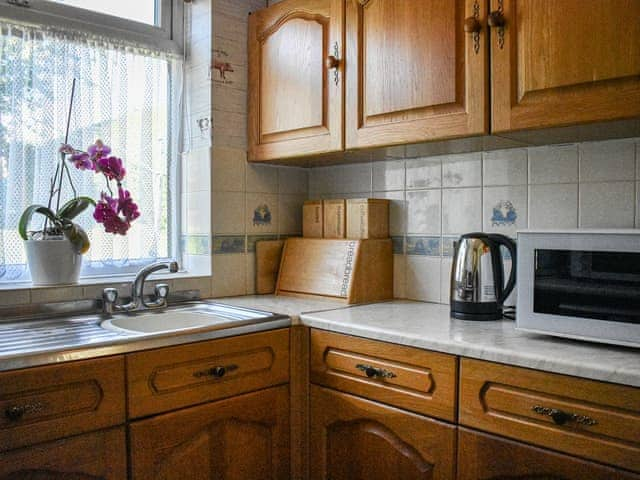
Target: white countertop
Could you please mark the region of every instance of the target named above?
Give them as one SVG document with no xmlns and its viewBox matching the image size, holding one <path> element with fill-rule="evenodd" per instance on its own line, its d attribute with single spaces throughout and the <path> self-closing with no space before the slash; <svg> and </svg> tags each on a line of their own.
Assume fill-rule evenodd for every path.
<svg viewBox="0 0 640 480">
<path fill-rule="evenodd" d="M 299 323 L 301 314 L 304 313 L 337 309 L 348 307 L 345 303 L 340 301 L 322 298 L 309 298 L 269 295 L 250 295 L 244 296 L 218 298 L 210 300 L 221 303 L 240 307 L 251 308 L 280 314 L 289 316 L 294 324 Z"/>
<path fill-rule="evenodd" d="M 514 321 L 464 321 L 450 318 L 448 305 L 443 305 L 399 300 L 391 302 L 345 308 L 337 310 L 301 314 L 301 322 L 311 327 L 468 357 L 592 379 L 640 387 L 640 350 L 552 337 L 516 331 Z"/>
</svg>

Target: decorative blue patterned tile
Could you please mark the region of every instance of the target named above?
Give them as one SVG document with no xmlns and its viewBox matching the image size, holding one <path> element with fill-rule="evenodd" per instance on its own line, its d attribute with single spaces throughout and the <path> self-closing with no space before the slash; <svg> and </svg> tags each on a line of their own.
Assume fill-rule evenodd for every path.
<svg viewBox="0 0 640 480">
<path fill-rule="evenodd" d="M 183 252 L 192 255 L 206 255 L 210 254 L 211 249 L 210 244 L 209 235 L 186 235 L 181 237 L 182 249 Z"/>
<path fill-rule="evenodd" d="M 444 236 L 442 239 L 442 253 L 443 257 L 452 257 L 454 253 L 454 244 L 459 238 L 459 236 Z"/>
<path fill-rule="evenodd" d="M 421 236 L 419 237 L 413 236 L 415 237 L 407 236 L 407 255 L 418 255 L 438 257 L 441 255 L 440 242 L 440 237 L 425 237 Z"/>
<path fill-rule="evenodd" d="M 221 254 L 228 254 L 245 253 L 245 237 L 237 235 L 223 235 L 221 236 L 214 236 L 213 251 L 214 255 Z"/>
<path fill-rule="evenodd" d="M 256 251 L 256 242 L 262 240 L 277 240 L 279 236 L 275 235 L 251 235 L 247 237 L 247 250 L 250 254 Z"/>
<path fill-rule="evenodd" d="M 403 254 L 404 252 L 404 237 L 400 236 L 393 236 L 392 239 L 393 250 L 393 254 Z"/>
</svg>

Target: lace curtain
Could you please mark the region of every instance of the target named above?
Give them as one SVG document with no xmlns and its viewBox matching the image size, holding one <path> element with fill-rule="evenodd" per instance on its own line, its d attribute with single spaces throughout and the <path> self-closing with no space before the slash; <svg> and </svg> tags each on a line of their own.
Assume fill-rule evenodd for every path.
<svg viewBox="0 0 640 480">
<path fill-rule="evenodd" d="M 112 147 L 112 153 L 124 159 L 127 170 L 126 186 L 140 207 L 141 215 L 125 237 L 108 234 L 93 220 L 91 208 L 78 219 L 90 236 L 91 248 L 84 258 L 83 276 L 135 271 L 141 264 L 175 255 L 177 246 L 177 173 L 181 109 L 182 60 L 156 52 L 110 44 L 105 40 L 34 28 L 0 23 L 0 283 L 28 280 L 23 243 L 17 232 L 18 220 L 25 207 L 33 203 L 46 204 L 52 175 L 58 158 L 57 151 L 64 138 L 68 108 L 73 77 L 77 81 L 68 143 L 83 150 L 99 138 Z M 71 168 L 74 183 L 79 194 L 97 198 L 104 187 L 102 176 Z M 40 227 L 40 218 L 35 216 L 31 229 Z"/>
</svg>

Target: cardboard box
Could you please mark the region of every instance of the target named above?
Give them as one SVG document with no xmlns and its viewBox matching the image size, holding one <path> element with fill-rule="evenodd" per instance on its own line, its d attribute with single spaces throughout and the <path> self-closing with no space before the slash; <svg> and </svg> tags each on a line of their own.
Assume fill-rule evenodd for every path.
<svg viewBox="0 0 640 480">
<path fill-rule="evenodd" d="M 323 204 L 321 200 L 309 200 L 304 202 L 303 207 L 303 237 L 312 238 L 323 238 Z"/>
<path fill-rule="evenodd" d="M 383 239 L 389 237 L 389 209 L 390 201 L 386 199 L 368 199 L 351 199 L 347 200 L 347 238 L 352 239 Z"/>
<path fill-rule="evenodd" d="M 324 217 L 323 238 L 340 239 L 345 238 L 346 232 L 346 203 L 344 199 L 323 200 L 323 211 Z"/>
</svg>

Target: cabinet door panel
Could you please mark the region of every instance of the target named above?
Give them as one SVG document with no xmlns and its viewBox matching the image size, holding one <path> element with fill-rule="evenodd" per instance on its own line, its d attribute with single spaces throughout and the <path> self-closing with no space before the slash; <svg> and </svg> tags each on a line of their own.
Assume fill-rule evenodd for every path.
<svg viewBox="0 0 640 480">
<path fill-rule="evenodd" d="M 0 457 L 0 480 L 121 480 L 126 478 L 126 455 L 125 432 L 123 427 L 76 436 L 52 442 L 40 444 L 30 447 L 2 453 Z"/>
<path fill-rule="evenodd" d="M 146 420 L 135 422 L 130 426 L 131 464 L 133 478 L 143 480 L 152 478 L 158 480 L 184 478 L 199 480 L 218 479 L 222 480 L 275 479 L 286 478 L 289 474 L 289 404 L 288 387 L 282 386 L 162 415 Z"/>
<path fill-rule="evenodd" d="M 454 479 L 455 427 L 424 417 L 353 396 L 312 385 L 311 390 L 310 479 L 350 480 L 382 480 L 395 478 L 406 480 L 435 480 Z"/>
<path fill-rule="evenodd" d="M 635 0 L 594 0 L 587 2 L 580 0 L 492 0 L 492 11 L 502 9 L 506 23 L 502 30 L 494 28 L 491 33 L 492 97 L 493 114 L 492 127 L 495 132 L 528 128 L 550 127 L 578 123 L 626 118 L 640 115 L 640 22 L 636 21 L 640 14 L 640 3 Z"/>
<path fill-rule="evenodd" d="M 285 0 L 268 8 L 252 14 L 249 23 L 249 102 L 248 106 L 249 150 L 249 160 L 269 160 L 337 151 L 342 149 L 342 95 L 343 89 L 342 64 L 338 65 L 337 70 L 331 70 L 326 66 L 327 57 L 333 56 L 341 60 L 343 51 L 342 32 L 343 4 L 341 0 Z"/>
<path fill-rule="evenodd" d="M 486 16 L 486 0 L 347 0 L 346 34 L 347 38 L 347 88 L 346 119 L 347 148 L 353 148 L 423 141 L 483 133 L 487 131 L 486 84 L 486 30 L 481 30 L 476 34 L 464 32 L 465 18 L 476 16 L 480 25 Z"/>
<path fill-rule="evenodd" d="M 458 439 L 458 480 L 584 480 L 640 480 L 640 476 L 594 463 L 490 435 L 460 428 Z"/>
</svg>

